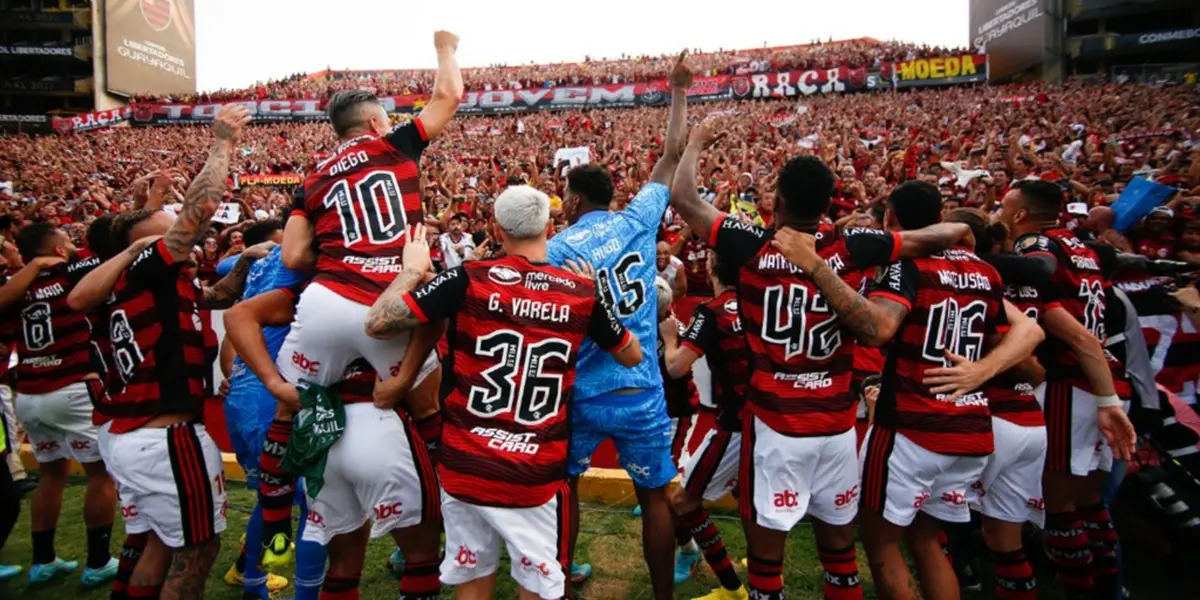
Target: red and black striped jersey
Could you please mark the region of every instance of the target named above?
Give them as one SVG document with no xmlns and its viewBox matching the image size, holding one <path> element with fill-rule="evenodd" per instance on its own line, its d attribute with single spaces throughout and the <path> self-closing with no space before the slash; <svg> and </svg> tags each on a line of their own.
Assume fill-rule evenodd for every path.
<svg viewBox="0 0 1200 600">
<path fill-rule="evenodd" d="M 116 375 L 108 377 L 111 385 L 103 413 L 113 417 L 111 433 L 125 433 L 135 430 L 161 414 L 200 414 L 204 395 L 204 380 L 207 367 L 201 321 L 197 308 L 198 288 L 186 262 L 176 262 L 161 239 L 142 251 L 120 276 L 108 301 L 109 341 L 111 348 L 111 366 Z"/>
<path fill-rule="evenodd" d="M 196 276 L 202 285 L 211 286 L 221 279 L 217 272 L 217 266 L 220 261 L 220 256 L 215 255 L 210 258 L 202 251 L 196 254 Z"/>
<path fill-rule="evenodd" d="M 1058 265 L 1046 289 L 1042 290 L 1045 312 L 1060 306 L 1104 343 L 1106 337 L 1105 328 L 1106 288 L 1108 284 L 1101 273 L 1099 256 L 1067 229 L 1057 228 L 1038 234 L 1028 234 L 1015 241 L 1014 250 L 1018 255 L 1027 256 L 1042 254 L 1052 256 Z M 1039 358 L 1046 370 L 1048 381 L 1068 381 L 1071 385 L 1090 392 L 1094 391 L 1080 366 L 1078 357 L 1071 347 L 1054 336 L 1049 336 L 1039 348 Z M 1115 372 L 1120 368 L 1111 354 L 1106 353 Z"/>
<path fill-rule="evenodd" d="M 423 215 L 420 194 L 419 158 L 429 141 L 419 118 L 398 126 L 384 138 L 369 132 L 345 141 L 305 179 L 302 193 L 292 214 L 306 216 L 314 225 L 314 243 L 317 260 L 314 281 L 351 300 L 370 306 L 401 270 L 401 250 L 406 242 L 408 225 L 422 223 Z"/>
<path fill-rule="evenodd" d="M 1125 293 L 1137 312 L 1152 370 L 1158 383 L 1174 392 L 1180 392 L 1184 383 L 1196 381 L 1200 374 L 1200 335 L 1187 318 L 1179 312 L 1179 304 L 1169 295 L 1175 286 L 1175 280 L 1170 277 L 1157 276 L 1125 270 L 1114 275 L 1113 286 Z"/>
<path fill-rule="evenodd" d="M 714 293 L 709 276 L 708 261 L 709 246 L 702 240 L 694 237 L 684 243 L 680 257 L 684 264 L 687 286 L 687 296 L 694 296 L 711 297 Z"/>
<path fill-rule="evenodd" d="M 748 389 L 750 372 L 749 353 L 739 315 L 737 293 L 735 289 L 729 289 L 698 306 L 680 342 L 700 356 L 707 356 L 711 372 L 712 394 L 717 410 L 716 420 L 718 427 L 726 431 L 742 432 L 742 414 Z"/>
<path fill-rule="evenodd" d="M 780 434 L 796 436 L 835 435 L 851 429 L 855 423 L 857 401 L 851 388 L 855 340 L 843 327 L 812 280 L 769 244 L 774 232 L 726 215 L 714 223 L 710 241 L 717 253 L 739 265 L 737 288 L 739 313 L 748 344 L 751 368 L 747 410 Z M 862 287 L 864 268 L 894 261 L 901 245 L 897 235 L 869 229 L 842 230 L 824 226 L 816 232 L 816 248 L 827 264 L 853 287 Z"/>
<path fill-rule="evenodd" d="M 925 258 L 903 260 L 878 269 L 868 295 L 882 297 L 904 305 L 909 311 L 887 349 L 887 358 L 875 411 L 875 425 L 901 432 L 926 450 L 947 455 L 975 456 L 990 454 L 994 448 L 988 399 L 982 391 L 970 393 L 951 403 L 932 393 L 923 382 L 926 370 L 949 366 L 948 351 L 974 361 L 983 356 L 988 334 L 1006 332 L 1008 325 L 1002 301 L 1003 282 L 994 268 L 968 250 L 951 249 Z"/>
<path fill-rule="evenodd" d="M 679 418 L 695 414 L 699 405 L 699 393 L 692 374 L 690 371 L 680 378 L 672 378 L 667 370 L 666 361 L 666 347 L 661 335 L 658 339 L 657 349 L 658 363 L 663 382 L 667 413 L 670 418 Z"/>
<path fill-rule="evenodd" d="M 507 507 L 537 507 L 552 498 L 566 478 L 570 407 L 578 350 L 586 335 L 601 348 L 616 349 L 627 343 L 629 334 L 600 295 L 593 281 L 544 263 L 533 263 L 519 256 L 471 262 L 449 270 L 403 298 L 421 323 L 449 317 L 442 381 L 443 413 L 442 447 L 438 469 L 443 490 L 455 497 L 479 505 Z"/>
<path fill-rule="evenodd" d="M 343 404 L 374 403 L 374 388 L 376 383 L 377 375 L 375 371 L 365 359 L 360 358 L 351 362 L 341 380 L 331 387 L 338 392 Z"/>
<path fill-rule="evenodd" d="M 986 255 L 981 257 L 994 267 L 1006 284 L 1003 289 L 1003 297 L 1034 321 L 1040 321 L 1044 302 L 1040 288 L 1048 285 L 1048 279 L 1039 262 L 1029 263 L 1033 259 L 1008 255 Z M 1034 386 L 1011 370 L 1000 374 L 987 382 L 983 388 L 992 415 L 1020 426 L 1045 426 L 1045 420 L 1043 410 L 1034 393 Z"/>
<path fill-rule="evenodd" d="M 11 309 L 20 319 L 21 335 L 17 337 L 16 349 L 19 359 L 17 370 L 17 391 L 24 394 L 41 394 L 48 393 L 79 381 L 96 372 L 90 356 L 90 336 L 91 324 L 86 314 L 72 309 L 67 305 L 67 296 L 78 280 L 102 263 L 98 257 L 62 265 L 40 272 L 22 298 Z"/>
</svg>

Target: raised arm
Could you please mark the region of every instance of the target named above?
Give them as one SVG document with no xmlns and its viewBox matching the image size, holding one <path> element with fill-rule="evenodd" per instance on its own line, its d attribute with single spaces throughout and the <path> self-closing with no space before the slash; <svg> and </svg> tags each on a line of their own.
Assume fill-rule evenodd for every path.
<svg viewBox="0 0 1200 600">
<path fill-rule="evenodd" d="M 907 230 L 900 233 L 900 247 L 898 251 L 898 259 L 924 257 L 947 249 L 963 240 L 971 240 L 970 246 L 974 245 L 969 226 L 963 223 L 940 223 L 915 230 Z"/>
<path fill-rule="evenodd" d="M 123 272 L 131 265 L 133 261 L 148 245 L 157 241 L 161 236 L 150 236 L 136 241 L 124 251 L 119 253 L 91 271 L 76 283 L 68 295 L 67 303 L 72 310 L 85 312 L 94 309 L 108 298 Z"/>
<path fill-rule="evenodd" d="M 668 80 L 671 87 L 671 106 L 663 155 L 655 164 L 650 178 L 652 182 L 670 185 L 680 162 L 686 143 L 687 94 L 693 80 L 693 73 L 685 62 L 687 51 L 683 50 L 680 54 Z"/>
<path fill-rule="evenodd" d="M 313 250 L 314 236 L 314 225 L 306 216 L 298 215 L 290 215 L 285 225 L 281 256 L 284 266 L 295 271 L 311 272 L 315 264 L 315 255 Z"/>
<path fill-rule="evenodd" d="M 166 249 L 176 261 L 188 260 L 193 247 L 207 228 L 227 189 L 226 181 L 229 174 L 230 161 L 235 144 L 250 116 L 245 106 L 232 104 L 221 108 L 215 119 L 212 128 L 216 139 L 209 149 L 209 155 L 204 167 L 188 187 L 178 218 L 164 237 Z"/>
<path fill-rule="evenodd" d="M 23 267 L 0 288 L 0 311 L 4 310 L 23 296 L 31 285 L 35 282 L 38 276 L 42 271 L 63 263 L 64 259 L 57 257 L 36 257 Z"/>
<path fill-rule="evenodd" d="M 722 137 L 724 133 L 718 131 L 718 122 L 710 117 L 692 129 L 687 146 L 676 170 L 671 185 L 670 202 L 691 230 L 705 240 L 711 234 L 714 224 L 722 214 L 712 205 L 701 199 L 696 186 L 696 171 L 700 155 Z"/>
<path fill-rule="evenodd" d="M 420 123 L 429 139 L 437 137 L 443 132 L 455 114 L 464 90 L 463 78 L 455 56 L 459 37 L 452 33 L 444 31 L 436 31 L 434 39 L 437 55 L 438 67 L 431 99 L 419 115 Z"/>
<path fill-rule="evenodd" d="M 212 309 L 223 309 L 228 308 L 241 298 L 249 270 L 254 261 L 263 257 L 275 246 L 275 242 L 267 241 L 248 248 L 242 253 L 229 273 L 211 286 L 203 286 L 199 304 L 201 308 Z"/>
</svg>

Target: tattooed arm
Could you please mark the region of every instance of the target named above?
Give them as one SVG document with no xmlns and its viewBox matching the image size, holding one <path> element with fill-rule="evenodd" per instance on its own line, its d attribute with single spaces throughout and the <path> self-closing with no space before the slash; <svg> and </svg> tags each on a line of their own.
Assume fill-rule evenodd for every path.
<svg viewBox="0 0 1200 600">
<path fill-rule="evenodd" d="M 183 205 L 175 222 L 165 236 L 165 247 L 176 261 L 183 261 L 189 258 L 192 249 L 209 224 L 226 191 L 226 180 L 229 174 L 230 161 L 234 146 L 244 126 L 250 119 L 247 109 L 240 105 L 227 105 L 221 109 L 214 122 L 213 129 L 216 139 L 210 148 L 208 158 L 202 170 L 191 183 L 186 192 Z"/>
<path fill-rule="evenodd" d="M 879 347 L 890 341 L 909 312 L 909 308 L 902 303 L 885 298 L 867 299 L 846 283 L 835 271 L 822 262 L 808 274 L 821 291 L 830 307 L 838 314 L 841 321 L 865 345 Z"/>
<path fill-rule="evenodd" d="M 404 296 L 413 290 L 423 281 L 425 273 L 406 267 L 371 306 L 367 316 L 366 332 L 370 337 L 378 339 L 389 339 L 398 334 L 420 325 L 421 321 L 413 312 L 404 300 Z"/>
<path fill-rule="evenodd" d="M 248 248 L 242 253 L 229 273 L 211 286 L 203 286 L 199 306 L 205 309 L 227 309 L 240 299 L 244 290 L 247 277 L 250 268 L 254 261 L 264 257 L 276 244 L 270 240 Z"/>
</svg>

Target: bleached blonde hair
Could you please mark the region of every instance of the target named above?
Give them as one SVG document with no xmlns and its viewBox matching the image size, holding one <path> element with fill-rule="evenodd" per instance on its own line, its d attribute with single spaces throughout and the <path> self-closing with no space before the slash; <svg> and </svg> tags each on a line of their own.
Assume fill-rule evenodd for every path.
<svg viewBox="0 0 1200 600">
<path fill-rule="evenodd" d="M 670 284 L 663 277 L 659 276 L 654 281 L 657 300 L 657 315 L 660 320 L 663 318 L 673 302 L 673 291 Z"/>
<path fill-rule="evenodd" d="M 533 239 L 545 234 L 550 216 L 550 201 L 546 194 L 528 185 L 510 186 L 502 192 L 496 200 L 493 209 L 497 225 L 508 235 L 516 239 Z"/>
</svg>

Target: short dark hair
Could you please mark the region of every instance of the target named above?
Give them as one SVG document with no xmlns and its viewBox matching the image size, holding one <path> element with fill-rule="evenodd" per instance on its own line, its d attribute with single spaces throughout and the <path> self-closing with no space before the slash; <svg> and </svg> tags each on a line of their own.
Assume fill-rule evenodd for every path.
<svg viewBox="0 0 1200 600">
<path fill-rule="evenodd" d="M 6 213 L 4 214 L 0 214 L 0 231 L 6 231 L 13 227 L 15 223 L 14 217 L 10 214 Z"/>
<path fill-rule="evenodd" d="M 129 238 L 131 232 L 134 227 L 151 216 L 154 211 L 147 209 L 139 209 L 120 213 L 113 219 L 111 230 L 112 238 L 111 242 L 115 248 L 110 256 L 114 256 L 133 242 Z"/>
<path fill-rule="evenodd" d="M 379 104 L 378 98 L 372 93 L 361 90 L 349 90 L 336 93 L 329 102 L 327 112 L 331 123 L 337 136 L 345 136 L 351 129 L 364 125 L 364 118 L 361 112 L 362 104 Z"/>
<path fill-rule="evenodd" d="M 567 175 L 567 188 L 574 193 L 582 197 L 587 204 L 598 207 L 608 207 L 612 200 L 614 191 L 612 179 L 609 173 L 600 166 L 585 163 L 570 170 Z"/>
<path fill-rule="evenodd" d="M 975 254 L 988 254 L 996 252 L 1002 246 L 1008 236 L 1009 230 L 1004 224 L 991 222 L 989 216 L 979 208 L 957 208 L 946 216 L 945 221 L 966 224 L 970 227 L 976 243 L 975 248 Z"/>
<path fill-rule="evenodd" d="M 89 226 L 86 233 L 87 247 L 96 255 L 105 260 L 114 256 L 120 251 L 121 246 L 117 245 L 113 236 L 113 224 L 119 213 L 106 213 L 93 221 Z"/>
<path fill-rule="evenodd" d="M 1013 184 L 1012 188 L 1019 190 L 1022 205 L 1030 214 L 1033 218 L 1041 220 L 1058 219 L 1062 210 L 1064 195 L 1063 189 L 1055 183 L 1039 180 L 1023 180 Z"/>
<path fill-rule="evenodd" d="M 719 282 L 724 285 L 731 287 L 737 284 L 740 265 L 734 260 L 728 257 L 729 253 L 721 254 L 714 251 L 713 272 Z"/>
<path fill-rule="evenodd" d="M 799 156 L 790 160 L 780 169 L 777 185 L 777 192 L 783 203 L 787 214 L 791 217 L 805 219 L 818 219 L 828 211 L 835 186 L 833 174 L 822 161 L 812 156 Z"/>
<path fill-rule="evenodd" d="M 15 236 L 15 243 L 19 253 L 25 263 L 29 263 L 35 258 L 41 255 L 41 251 L 47 239 L 57 231 L 57 227 L 45 222 L 34 222 L 22 228 Z"/>
<path fill-rule="evenodd" d="M 937 223 L 940 219 L 942 204 L 942 198 L 939 189 L 931 183 L 913 180 L 904 183 L 894 189 L 888 197 L 888 206 L 902 228 L 906 230 L 919 229 Z"/>
<path fill-rule="evenodd" d="M 251 246 L 268 241 L 273 234 L 283 228 L 283 222 L 278 219 L 267 219 L 256 223 L 245 230 L 243 234 L 243 243 L 247 246 Z"/>
</svg>

